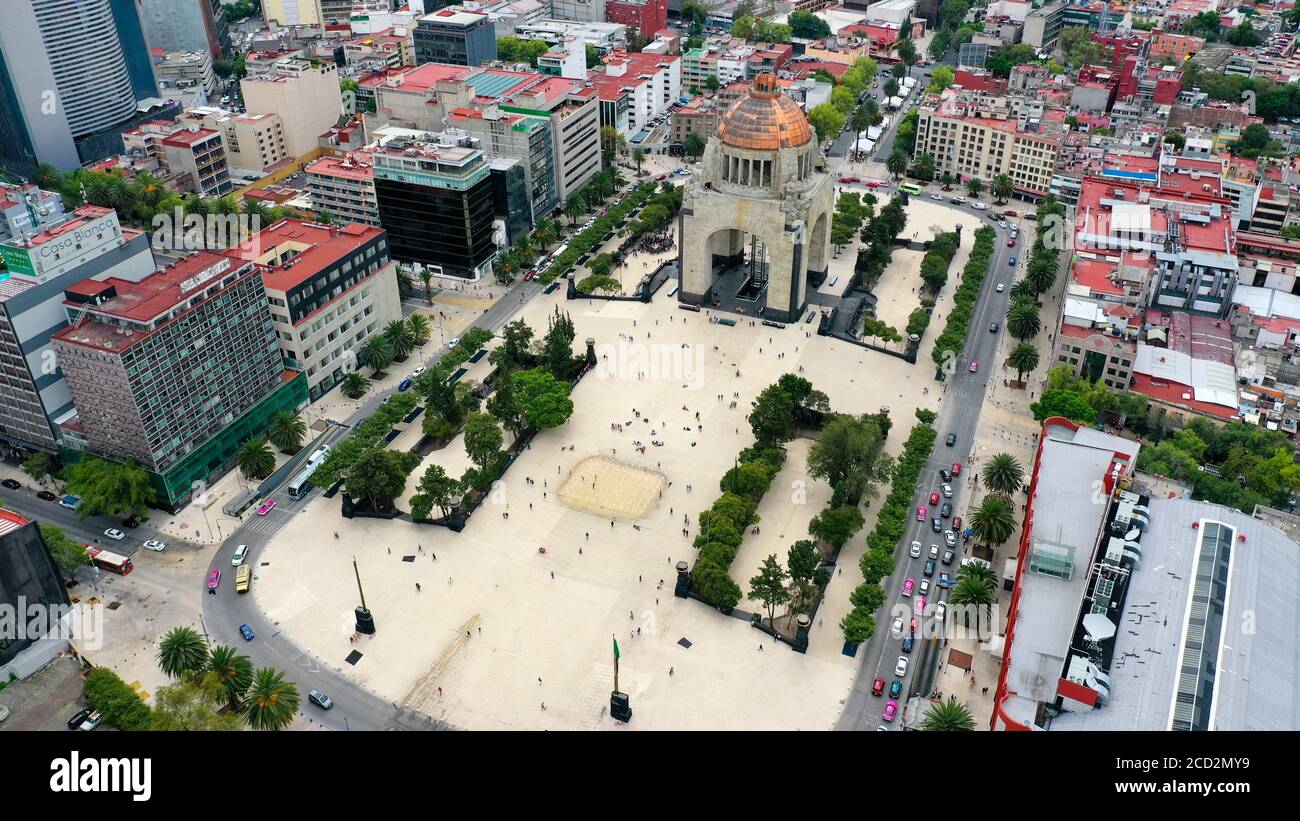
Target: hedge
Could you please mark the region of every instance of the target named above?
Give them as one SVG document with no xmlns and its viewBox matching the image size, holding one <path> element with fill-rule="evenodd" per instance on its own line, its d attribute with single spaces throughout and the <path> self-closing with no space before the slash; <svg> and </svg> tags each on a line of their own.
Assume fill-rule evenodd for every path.
<svg viewBox="0 0 1300 821">
<path fill-rule="evenodd" d="M 918 422 L 912 429 L 896 465 L 890 491 L 878 512 L 876 526 L 866 539 L 867 550 L 858 562 L 865 581 L 849 597 L 855 608 L 841 620 L 840 625 L 847 643 L 860 643 L 870 638 L 874 631 L 874 614 L 880 605 L 868 606 L 874 602 L 883 602 L 883 597 L 868 588 L 879 587 L 880 580 L 894 571 L 894 551 L 906 534 L 917 482 L 937 438 L 937 432 L 931 424 Z"/>
<path fill-rule="evenodd" d="M 83 685 L 83 693 L 92 706 L 102 714 L 104 722 L 125 731 L 138 731 L 149 730 L 151 723 L 151 710 L 141 699 L 139 695 L 112 670 L 97 666 L 86 674 Z"/>
<path fill-rule="evenodd" d="M 973 311 L 992 258 L 996 234 L 991 226 L 983 226 L 975 231 L 975 239 L 970 256 L 963 270 L 961 281 L 954 295 L 954 305 L 949 314 L 945 330 L 937 339 L 931 356 L 937 365 L 943 366 L 949 353 L 960 355 L 964 348 L 965 341 Z"/>
</svg>

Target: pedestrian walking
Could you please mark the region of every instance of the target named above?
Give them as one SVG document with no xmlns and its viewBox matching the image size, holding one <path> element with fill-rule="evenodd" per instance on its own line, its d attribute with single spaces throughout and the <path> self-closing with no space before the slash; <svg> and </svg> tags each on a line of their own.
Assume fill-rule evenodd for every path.
<svg viewBox="0 0 1300 821">
<path fill-rule="evenodd" d="M 673 677 L 674 673 L 674 668 L 672 667 L 671 666 L 668 672 L 669 677 Z"/>
<path fill-rule="evenodd" d="M 420 592 L 422 588 L 419 582 L 416 582 L 415 585 L 417 592 Z"/>
</svg>

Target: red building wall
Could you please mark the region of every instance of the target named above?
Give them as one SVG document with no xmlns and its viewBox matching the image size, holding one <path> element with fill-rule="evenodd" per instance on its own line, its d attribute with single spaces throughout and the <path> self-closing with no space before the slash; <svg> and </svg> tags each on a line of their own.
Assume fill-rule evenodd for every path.
<svg viewBox="0 0 1300 821">
<path fill-rule="evenodd" d="M 605 8 L 607 22 L 625 25 L 637 29 L 642 38 L 651 39 L 655 33 L 667 26 L 667 0 L 642 0 L 638 3 L 633 0 L 607 0 Z"/>
</svg>

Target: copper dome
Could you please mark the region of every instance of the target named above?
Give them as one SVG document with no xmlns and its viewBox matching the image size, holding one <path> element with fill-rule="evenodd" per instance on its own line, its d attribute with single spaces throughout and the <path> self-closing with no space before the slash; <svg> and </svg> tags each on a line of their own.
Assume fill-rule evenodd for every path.
<svg viewBox="0 0 1300 821">
<path fill-rule="evenodd" d="M 773 74 L 760 74 L 756 78 L 747 95 L 736 102 L 723 117 L 718 131 L 722 144 L 748 150 L 771 151 L 802 146 L 813 139 L 814 133 L 804 113 L 794 101 L 780 91 Z"/>
</svg>

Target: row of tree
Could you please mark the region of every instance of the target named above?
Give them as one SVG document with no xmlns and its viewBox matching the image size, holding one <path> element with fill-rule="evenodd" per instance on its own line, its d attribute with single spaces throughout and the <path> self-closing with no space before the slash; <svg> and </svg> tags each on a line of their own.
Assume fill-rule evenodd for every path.
<svg viewBox="0 0 1300 821">
<path fill-rule="evenodd" d="M 982 284 L 993 258 L 996 235 L 993 227 L 985 225 L 976 230 L 970 255 L 963 269 L 961 280 L 953 296 L 954 304 L 949 313 L 944 331 L 936 340 L 932 353 L 932 357 L 937 366 L 943 367 L 951 365 L 964 349 L 966 336 Z"/>
<path fill-rule="evenodd" d="M 859 250 L 855 263 L 855 274 L 863 286 L 868 288 L 877 281 L 889 263 L 892 256 L 892 244 L 895 239 L 906 227 L 907 219 L 905 212 L 906 195 L 896 195 L 866 224 L 861 233 L 861 239 L 864 244 Z"/>
</svg>

